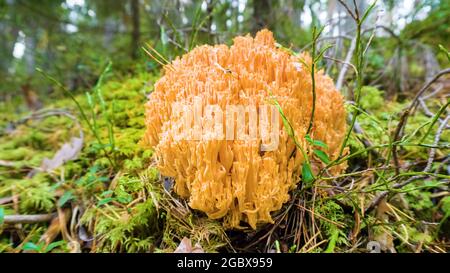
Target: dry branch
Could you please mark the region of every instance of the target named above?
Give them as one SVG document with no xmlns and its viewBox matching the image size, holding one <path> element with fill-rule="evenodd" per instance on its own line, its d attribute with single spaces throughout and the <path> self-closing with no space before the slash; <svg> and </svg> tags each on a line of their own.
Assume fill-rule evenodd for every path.
<svg viewBox="0 0 450 273">
<path fill-rule="evenodd" d="M 399 123 L 395 131 L 394 135 L 392 151 L 396 172 L 398 175 L 400 169 L 397 152 L 398 142 L 401 138 L 403 133 L 403 129 L 406 125 L 407 121 L 409 115 L 417 105 L 422 95 L 427 91 L 429 87 L 441 77 L 446 74 L 450 74 L 450 68 L 442 70 L 437 74 L 422 87 L 416 95 L 408 107 L 404 110 Z"/>
<path fill-rule="evenodd" d="M 389 191 L 384 191 L 381 193 L 376 197 L 374 199 L 369 206 L 365 211 L 366 215 L 369 212 L 376 206 L 389 194 Z M 425 175 L 415 175 L 406 180 L 407 181 L 397 183 L 391 188 L 394 189 L 398 189 L 402 188 L 407 185 L 416 180 L 419 179 L 426 177 Z M 446 125 L 449 121 L 450 119 L 450 115 L 448 115 L 438 129 L 438 130 L 435 136 L 434 143 L 433 145 L 436 146 L 438 143 L 442 134 L 445 129 Z M 430 171 L 432 167 L 432 163 L 434 162 L 436 152 L 436 148 L 431 148 L 429 152 L 429 158 L 425 167 L 423 171 L 425 173 L 429 172 Z"/>
<path fill-rule="evenodd" d="M 47 222 L 53 219 L 58 214 L 54 213 L 50 213 L 52 214 L 46 214 L 26 215 L 5 215 L 4 218 L 4 223 L 7 224 L 30 224 L 43 222 Z"/>
</svg>

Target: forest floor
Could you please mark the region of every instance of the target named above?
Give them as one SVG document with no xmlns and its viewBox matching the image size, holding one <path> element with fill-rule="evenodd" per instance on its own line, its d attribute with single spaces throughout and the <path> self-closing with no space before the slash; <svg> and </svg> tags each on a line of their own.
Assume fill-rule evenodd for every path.
<svg viewBox="0 0 450 273">
<path fill-rule="evenodd" d="M 382 92 L 373 87 L 364 87 L 361 106 L 365 111 L 357 118 L 364 133 L 351 135 L 349 165 L 346 174 L 318 181 L 313 189 L 292 192 L 290 201 L 278 212 L 274 214 L 275 223 L 260 226 L 257 231 L 250 229 L 226 231 L 219 220 L 210 220 L 203 213 L 190 209 L 185 200 L 178 198 L 171 190 L 173 181 L 160 175 L 155 165 L 152 150 L 143 148 L 139 143 L 144 133 L 144 105 L 157 75 L 140 74 L 131 78 L 112 80 L 102 79 L 94 89 L 72 98 L 53 100 L 37 111 L 16 111 L 17 105 L 3 103 L 0 115 L 0 252 L 174 252 L 181 243 L 188 251 L 225 252 L 423 252 L 446 252 L 450 250 L 450 209 L 448 144 L 450 140 L 450 131 L 440 128 L 442 122 L 418 109 L 408 117 L 397 158 L 403 170 L 399 175 L 389 159 L 392 155 L 392 135 L 399 122 L 402 111 L 411 101 L 385 101 Z M 427 99 L 428 111 L 438 113 L 448 101 L 444 96 Z M 366 147 L 367 141 L 377 150 Z M 326 182 L 327 188 L 319 187 Z"/>
</svg>

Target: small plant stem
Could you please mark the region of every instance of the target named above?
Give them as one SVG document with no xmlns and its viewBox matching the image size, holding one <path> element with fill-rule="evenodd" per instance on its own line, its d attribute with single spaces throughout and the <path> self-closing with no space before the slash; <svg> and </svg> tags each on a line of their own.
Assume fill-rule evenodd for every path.
<svg viewBox="0 0 450 273">
<path fill-rule="evenodd" d="M 307 136 L 311 131 L 313 126 L 315 113 L 316 99 L 316 93 L 315 74 L 315 70 L 316 62 L 315 64 L 316 54 L 316 48 L 317 38 L 318 38 L 316 34 L 316 27 L 314 27 L 313 30 L 313 35 L 312 56 L 311 74 L 312 86 L 312 108 L 310 120 L 309 125 L 307 131 Z"/>
<path fill-rule="evenodd" d="M 361 51 L 361 26 L 362 24 L 358 17 L 356 20 L 357 24 L 356 41 L 356 46 L 355 50 L 356 58 L 356 68 L 357 84 L 354 96 L 355 103 L 356 107 L 353 112 L 351 122 L 346 135 L 344 141 L 341 146 L 338 158 L 340 159 L 347 144 L 354 127 L 359 113 L 358 109 L 360 104 L 360 99 L 363 81 L 362 80 L 362 73 L 361 73 L 363 66 L 363 55 Z"/>
<path fill-rule="evenodd" d="M 105 155 L 110 163 L 115 169 L 117 167 L 116 166 L 110 157 L 108 151 L 104 148 L 103 143 L 100 138 L 96 129 L 91 123 L 89 120 L 82 107 L 73 94 L 61 83 L 53 77 L 48 74 L 39 68 L 35 69 L 49 80 L 55 84 L 63 90 L 63 92 L 67 94 L 70 98 L 76 105 L 83 119 L 87 124 L 90 130 L 98 142 L 101 146 L 101 149 L 104 151 Z"/>
</svg>

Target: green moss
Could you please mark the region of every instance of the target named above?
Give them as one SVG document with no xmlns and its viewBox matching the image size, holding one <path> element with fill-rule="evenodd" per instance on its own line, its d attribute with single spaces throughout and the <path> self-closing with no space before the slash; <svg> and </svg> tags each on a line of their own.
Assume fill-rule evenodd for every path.
<svg viewBox="0 0 450 273">
<path fill-rule="evenodd" d="M 26 179 L 14 184 L 20 197 L 20 207 L 21 211 L 25 213 L 40 212 L 52 212 L 55 205 L 55 200 L 54 191 L 50 185 L 51 181 L 48 175 L 44 173 L 38 173 L 30 179 Z"/>
<path fill-rule="evenodd" d="M 158 212 L 158 204 L 161 198 L 159 193 L 161 185 L 158 185 L 158 173 L 156 169 L 152 168 L 148 168 L 134 174 L 120 174 L 114 178 L 116 187 L 111 191 L 106 191 L 98 195 L 99 202 L 96 206 L 90 209 L 84 215 L 82 220 L 85 224 L 96 218 L 95 234 L 102 239 L 98 242 L 99 247 L 96 251 L 148 252 L 153 250 L 156 246 L 156 240 L 161 234 L 161 224 Z M 113 201 L 126 205 L 142 196 L 143 192 L 151 195 L 130 207 L 118 206 Z M 103 213 L 96 213 L 101 210 Z"/>
<path fill-rule="evenodd" d="M 30 148 L 26 147 L 17 147 L 19 148 L 4 150 L 0 151 L 0 158 L 1 160 L 12 161 L 18 161 L 23 160 L 30 159 L 34 153 L 34 152 L 35 151 Z"/>
<path fill-rule="evenodd" d="M 327 200 L 324 202 L 319 202 L 317 209 L 317 213 L 322 216 L 319 220 L 320 226 L 323 231 L 328 238 L 328 246 L 325 252 L 335 252 L 337 247 L 342 247 L 348 245 L 348 241 L 346 233 L 346 230 L 339 227 L 333 223 L 342 223 L 346 218 L 342 207 L 332 200 Z M 329 219 L 327 221 L 321 219 Z"/>
<path fill-rule="evenodd" d="M 363 109 L 370 110 L 377 110 L 381 108 L 385 103 L 383 96 L 384 92 L 379 90 L 375 87 L 369 86 L 364 86 L 361 91 L 362 93 L 361 101 L 361 106 Z"/>
<path fill-rule="evenodd" d="M 17 128 L 13 135 L 0 135 L 0 160 L 14 162 L 15 168 L 0 167 L 0 197 L 10 196 L 12 186 L 19 196 L 21 213 L 43 213 L 54 212 L 59 197 L 55 196 L 55 190 L 71 194 L 64 206 L 70 207 L 70 203 L 83 204 L 87 209 L 82 217 L 82 222 L 95 239 L 96 252 L 133 252 L 172 252 L 184 237 L 190 238 L 194 244 L 199 242 L 207 252 L 218 252 L 229 244 L 228 238 L 220 221 L 211 219 L 168 197 L 164 192 L 160 172 L 153 165 L 154 150 L 141 147 L 140 142 L 145 130 L 144 106 L 147 99 L 145 95 L 151 88 L 145 84 L 148 77 L 144 73 L 134 78 L 108 82 L 101 87 L 105 105 L 105 110 L 93 93 L 94 107 L 91 112 L 85 94 L 77 95 L 77 99 L 85 110 L 91 123 L 95 120 L 96 129 L 103 146 L 87 128 L 87 123 L 81 120 L 85 135 L 83 149 L 77 160 L 67 162 L 50 176 L 39 172 L 31 179 L 26 178 L 30 167 L 39 167 L 44 157 L 51 158 L 62 144 L 78 134 L 78 129 L 69 118 L 55 116 L 23 124 Z M 349 142 L 352 152 L 364 147 L 356 137 L 368 138 L 374 145 L 387 144 L 398 122 L 400 113 L 409 102 L 384 102 L 383 92 L 373 87 L 365 86 L 362 92 L 362 107 L 365 112 L 358 115 L 358 121 L 365 132 L 364 136 L 352 134 Z M 361 197 L 361 193 L 347 192 L 344 198 L 316 199 L 315 212 L 323 218 L 316 218 L 321 238 L 327 242 L 311 251 L 315 252 L 336 252 L 349 249 L 348 235 L 355 224 L 353 214 L 343 210 L 340 204 L 352 207 Z M 431 190 L 441 186 L 432 184 L 440 181 L 427 181 L 408 186 L 404 195 L 409 209 L 404 211 L 422 221 L 436 221 L 431 217 L 438 212 L 445 214 L 450 211 L 444 203 L 437 208 Z M 405 132 L 405 140 L 421 126 L 426 125 L 409 139 L 409 143 L 415 143 L 421 139 L 428 128 L 426 124 L 431 120 L 419 110 L 409 117 Z M 411 243 L 421 242 L 430 243 L 434 241 L 435 230 L 425 231 L 422 226 L 409 223 L 408 228 Z M 401 159 L 407 161 L 427 158 L 429 149 L 409 146 L 399 149 Z M 78 114 L 73 102 L 67 99 L 63 99 L 48 107 L 69 109 L 72 113 Z M 371 223 L 376 221 L 367 214 L 361 221 L 361 233 L 367 232 Z M 424 143 L 432 143 L 439 124 L 435 124 Z M 443 104 L 438 100 L 427 102 L 433 113 Z M 8 239 L 1 241 L 6 236 L 0 235 L 0 250 L 9 248 Z M 402 235 L 404 229 L 399 224 L 388 227 Z M 353 160 L 366 163 L 366 153 Z M 450 139 L 448 131 L 443 133 L 441 140 L 446 142 Z M 33 236 L 32 241 L 37 242 L 43 231 Z M 389 148 L 379 150 L 385 156 Z M 437 149 L 437 156 L 443 156 L 443 151 Z M 42 224 L 29 226 L 43 228 Z M 339 226 L 332 223 L 339 222 Z"/>
<path fill-rule="evenodd" d="M 138 170 L 143 168 L 143 161 L 140 157 L 136 157 L 136 155 L 134 158 L 130 160 L 131 159 L 126 159 L 124 162 L 124 166 L 125 170 L 129 172 L 132 171 Z"/>
</svg>

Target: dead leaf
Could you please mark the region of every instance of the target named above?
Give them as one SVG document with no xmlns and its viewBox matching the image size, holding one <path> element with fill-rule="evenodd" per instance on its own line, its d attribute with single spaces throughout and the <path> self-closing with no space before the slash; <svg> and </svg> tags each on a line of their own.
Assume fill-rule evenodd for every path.
<svg viewBox="0 0 450 273">
<path fill-rule="evenodd" d="M 395 253 L 394 240 L 391 230 L 387 227 L 381 226 L 375 230 L 373 236 L 373 240 L 379 243 L 381 251 Z M 376 211 L 376 216 L 377 220 L 381 223 L 389 223 L 389 217 L 388 213 L 391 209 L 389 207 L 385 197 L 379 204 Z"/>
<path fill-rule="evenodd" d="M 70 142 L 63 145 L 56 153 L 52 159 L 44 158 L 41 166 L 42 170 L 48 172 L 56 169 L 64 164 L 65 162 L 76 159 L 83 146 L 83 140 L 82 136 L 80 137 L 72 137 Z"/>
<path fill-rule="evenodd" d="M 80 242 L 74 241 L 70 241 L 68 244 L 69 250 L 70 248 L 70 253 L 81 253 L 81 247 L 79 243 Z"/>
<path fill-rule="evenodd" d="M 174 252 L 175 253 L 204 253 L 204 251 L 199 243 L 196 243 L 193 249 L 192 246 L 191 240 L 185 237 L 184 237 L 181 242 L 177 248 Z"/>
<path fill-rule="evenodd" d="M 386 252 L 387 251 L 393 253 L 397 252 L 395 250 L 393 241 L 394 239 L 391 233 L 388 229 L 383 229 L 383 232 L 381 232 L 375 235 L 374 239 L 379 243 L 380 247 L 381 250 Z"/>
</svg>

